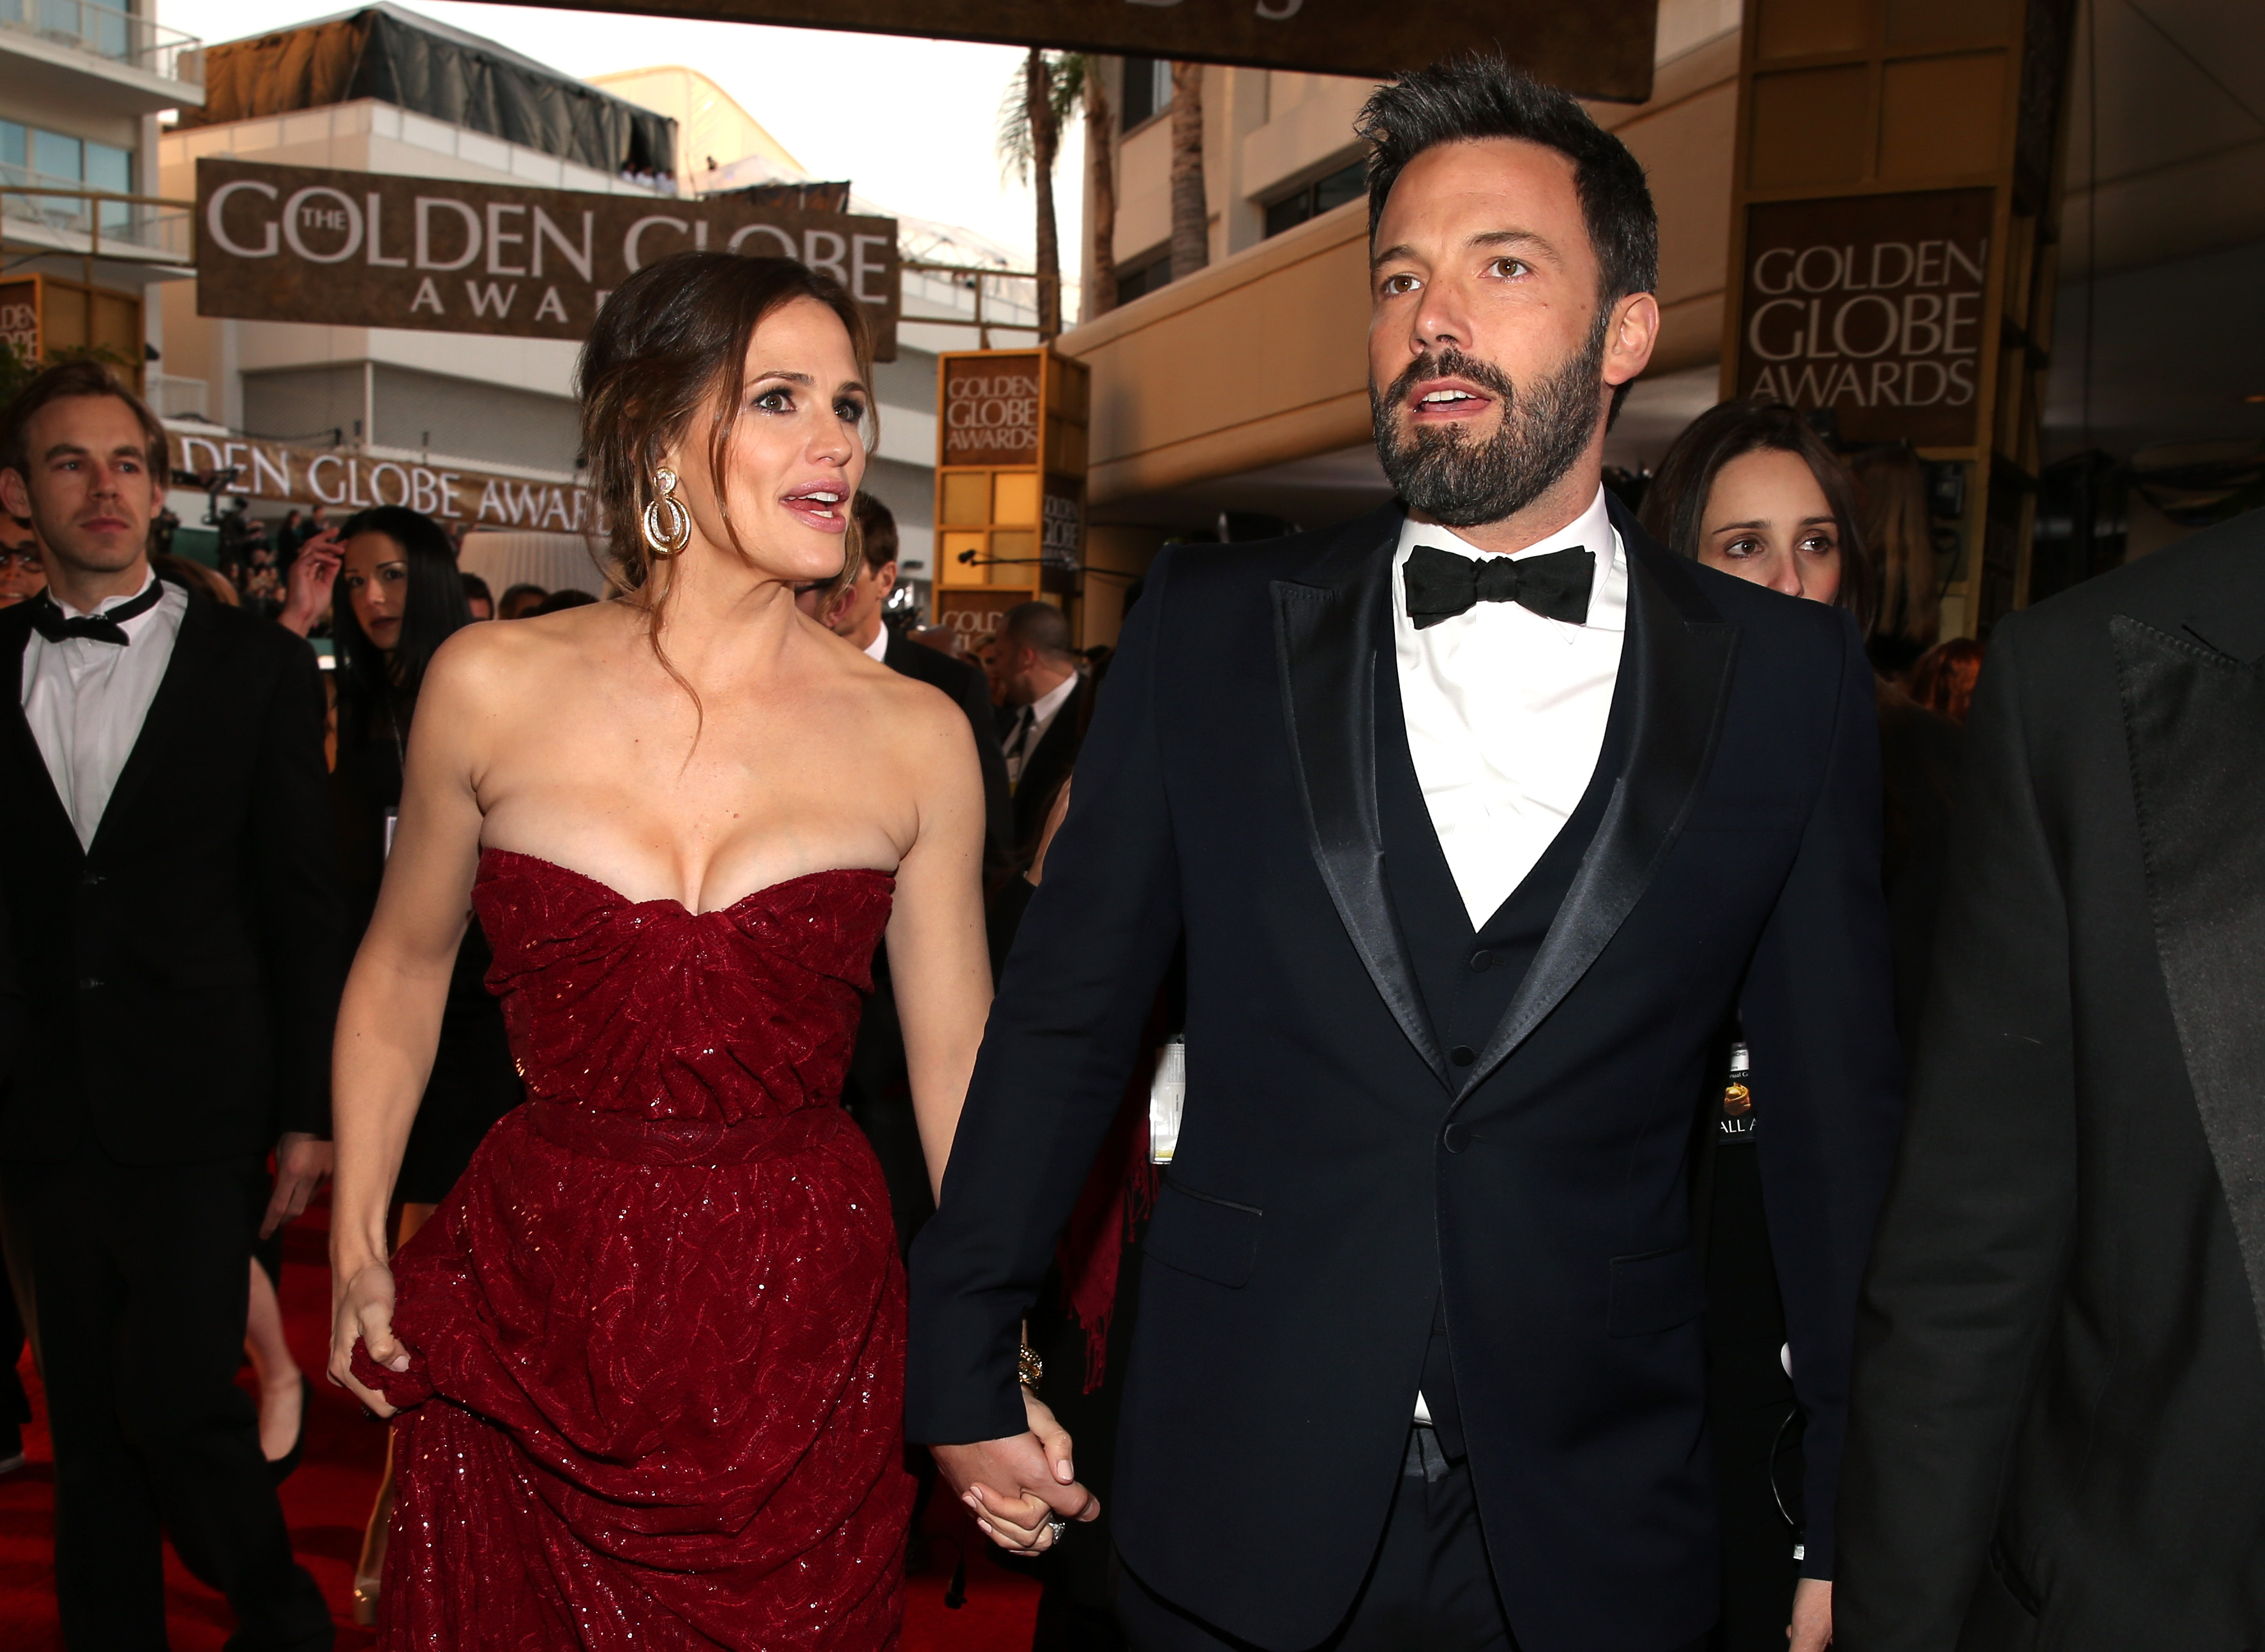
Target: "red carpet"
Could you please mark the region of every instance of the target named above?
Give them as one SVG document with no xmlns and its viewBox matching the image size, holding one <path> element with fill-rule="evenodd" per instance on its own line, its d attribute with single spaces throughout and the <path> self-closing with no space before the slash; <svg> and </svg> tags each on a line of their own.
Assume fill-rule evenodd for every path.
<svg viewBox="0 0 2265 1652">
<path fill-rule="evenodd" d="M 326 1355 L 328 1313 L 327 1206 L 314 1209 L 288 1232 L 281 1297 L 289 1339 L 301 1365 L 317 1379 L 302 1465 L 281 1490 L 295 1550 L 331 1602 L 342 1652 L 372 1646 L 373 1633 L 353 1626 L 350 1613 L 352 1572 L 384 1458 L 383 1431 L 349 1397 L 319 1375 Z M 941 1496 L 933 1501 L 927 1522 L 933 1562 L 926 1573 L 910 1579 L 902 1652 L 1023 1652 L 1030 1644 L 1038 1591 L 1036 1583 L 980 1555 L 985 1545 L 958 1505 Z M 0 1645 L 13 1652 L 61 1652 L 52 1577 L 53 1473 L 44 1403 L 27 1352 L 22 1368 L 36 1416 L 25 1435 L 28 1465 L 0 1480 Z M 182 1569 L 169 1548 L 165 1556 L 171 1652 L 219 1652 L 233 1624 L 225 1602 Z M 949 1576 L 963 1546 L 970 1560 L 965 1604 L 955 1611 L 943 1605 Z"/>
</svg>

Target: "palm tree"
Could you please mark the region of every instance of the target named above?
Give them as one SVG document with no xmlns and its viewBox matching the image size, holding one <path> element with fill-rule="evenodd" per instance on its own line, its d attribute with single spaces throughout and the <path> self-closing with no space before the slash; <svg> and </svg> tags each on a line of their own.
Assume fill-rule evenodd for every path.
<svg viewBox="0 0 2265 1652">
<path fill-rule="evenodd" d="M 1204 267 L 1208 263 L 1209 215 L 1203 163 L 1204 135 L 1201 94 L 1204 65 L 1176 61 L 1172 64 L 1171 156 L 1169 173 L 1171 200 L 1170 273 L 1176 281 Z"/>
<path fill-rule="evenodd" d="M 1037 211 L 1036 241 L 1040 338 L 1049 341 L 1061 331 L 1060 257 L 1052 187 L 1061 123 L 1058 100 L 1060 62 L 1033 47 L 1005 91 L 1000 112 L 996 147 L 1006 171 L 1018 181 L 1033 181 Z"/>
<path fill-rule="evenodd" d="M 1089 320 L 1116 307 L 1117 289 L 1114 267 L 1115 176 L 1112 153 L 1114 114 L 1098 57 L 1074 53 L 1057 61 L 1057 108 L 1063 119 L 1081 106 L 1084 116 L 1089 217 L 1090 229 L 1082 296 L 1083 319 Z"/>
</svg>

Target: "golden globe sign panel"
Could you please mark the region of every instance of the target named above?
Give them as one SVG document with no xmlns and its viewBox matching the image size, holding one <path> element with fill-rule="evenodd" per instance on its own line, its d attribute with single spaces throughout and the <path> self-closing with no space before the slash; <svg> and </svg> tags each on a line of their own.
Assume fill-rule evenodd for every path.
<svg viewBox="0 0 2265 1652">
<path fill-rule="evenodd" d="M 1748 208 L 1737 393 L 1803 409 L 1832 408 L 1844 440 L 1908 440 L 1918 447 L 1965 447 L 1974 443 L 1993 190 L 1974 189 L 1755 204 Z"/>
<path fill-rule="evenodd" d="M 203 316 L 581 340 L 609 293 L 642 266 L 671 253 L 696 249 L 795 258 L 838 279 L 864 309 L 879 360 L 893 360 L 901 287 L 895 220 L 761 204 L 735 196 L 686 200 L 441 180 L 205 158 L 197 162 L 198 308 Z"/>
</svg>

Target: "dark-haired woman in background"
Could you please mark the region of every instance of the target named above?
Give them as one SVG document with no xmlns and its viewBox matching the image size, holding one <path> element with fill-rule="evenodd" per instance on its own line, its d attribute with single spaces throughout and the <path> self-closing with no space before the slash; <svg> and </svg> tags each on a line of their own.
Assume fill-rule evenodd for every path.
<svg viewBox="0 0 2265 1652">
<path fill-rule="evenodd" d="M 402 797 L 404 760 L 425 673 L 439 645 L 472 620 L 447 532 L 432 518 L 402 506 L 381 506 L 352 517 L 339 531 L 341 561 L 334 596 L 337 759 L 332 775 L 333 804 L 353 934 L 366 928 L 375 906 Z M 447 1195 L 491 1125 L 523 1099 L 499 1005 L 484 983 L 492 956 L 479 922 L 469 918 L 453 964 L 435 1054 L 393 1190 L 402 1207 L 396 1242 L 406 1244 Z M 394 1491 L 390 1456 L 354 1576 L 356 1617 L 373 1622 Z"/>
<path fill-rule="evenodd" d="M 1910 693 L 1914 701 L 1962 728 L 1965 724 L 1984 659 L 1985 645 L 1972 638 L 1955 637 L 1935 644 L 1919 658 L 1910 671 Z"/>
<path fill-rule="evenodd" d="M 1776 1652 L 1783 1647 L 1798 1568 L 1791 1498 L 1801 1484 L 1785 1328 L 1754 1148 L 1768 1127 L 1769 1052 L 1734 1044 L 1730 1074 L 1708 1119 L 1712 1150 L 1701 1155 L 1694 1219 L 1706 1255 L 1710 1424 L 1716 1457 L 1725 1558 L 1723 1619 L 1715 1644 L 1724 1652 Z M 1864 543 L 1849 473 L 1797 411 L 1778 404 L 1722 403 L 1694 421 L 1671 447 L 1642 503 L 1644 526 L 1675 552 L 1789 595 L 1847 609 L 1861 636 L 1868 633 L 1882 581 Z M 1943 857 L 1957 731 L 1883 681 L 1876 692 L 1884 780 L 1883 882 L 1889 905 L 1899 1027 L 1907 1043 L 1922 992 L 1928 930 Z"/>
<path fill-rule="evenodd" d="M 905 1285 L 884 1181 L 840 1096 L 875 948 L 885 935 L 919 1130 L 932 1180 L 941 1176 L 990 999 L 980 883 L 986 810 L 968 719 L 946 698 L 850 648 L 797 609 L 797 587 L 844 579 L 857 555 L 849 508 L 867 462 L 871 353 L 860 307 L 836 281 L 782 259 L 689 251 L 649 264 L 610 295 L 578 368 L 585 452 L 610 532 L 615 598 L 452 637 L 428 672 L 393 857 L 343 1000 L 336 1045 L 333 1377 L 395 1423 L 399 1494 L 383 1582 L 381 1641 L 390 1648 L 594 1646 L 877 1651 L 897 1642 L 912 1481 L 902 1466 Z M 531 1100 L 492 1131 L 442 1210 L 388 1263 L 382 1215 L 440 1025 L 446 972 L 469 900 L 488 929 L 507 1023 Z M 1047 1505 L 1006 1504 L 1042 1532 Z"/>
</svg>

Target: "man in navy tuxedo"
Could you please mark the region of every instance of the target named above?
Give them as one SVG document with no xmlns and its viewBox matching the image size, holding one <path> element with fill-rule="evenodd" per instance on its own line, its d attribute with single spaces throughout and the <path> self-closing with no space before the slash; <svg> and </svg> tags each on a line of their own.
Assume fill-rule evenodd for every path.
<svg viewBox="0 0 2265 1652">
<path fill-rule="evenodd" d="M 935 1219 L 914 1249 L 908 1423 L 1002 1544 L 1042 1551 L 1091 1509 L 1064 1435 L 1016 1383 L 1016 1329 L 1120 1098 L 1157 980 L 1183 942 L 1187 976 L 1185 1118 L 1156 1203 L 1124 1400 L 1115 1490 L 1120 1618 L 1133 1647 L 1670 1652 L 1698 1644 L 1715 1619 L 1719 1554 L 1703 1418 L 1702 1295 L 1686 1195 L 1699 1108 L 1734 1015 L 1769 1083 L 1760 1158 L 1806 1434 L 1808 1526 L 1792 1652 L 1814 1652 L 1829 1638 L 1833 1512 L 1857 1286 L 1897 1131 L 1899 1077 L 1880 883 L 1881 798 L 1871 673 L 1850 620 L 1670 556 L 1600 486 L 1605 431 L 1657 336 L 1656 221 L 1641 169 L 1569 98 L 1484 60 L 1461 60 L 1381 89 L 1370 102 L 1371 383 L 1378 450 L 1400 498 L 1358 521 L 1265 544 L 1169 549 L 1151 569 L 1079 761 L 1072 805 L 1001 984 Z"/>
</svg>

